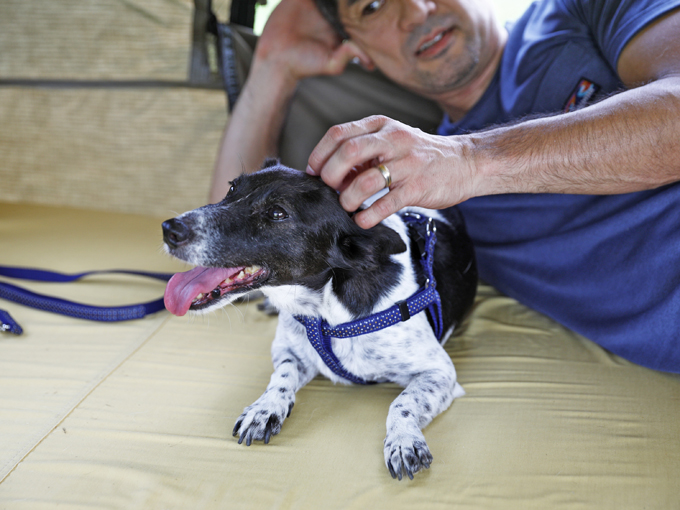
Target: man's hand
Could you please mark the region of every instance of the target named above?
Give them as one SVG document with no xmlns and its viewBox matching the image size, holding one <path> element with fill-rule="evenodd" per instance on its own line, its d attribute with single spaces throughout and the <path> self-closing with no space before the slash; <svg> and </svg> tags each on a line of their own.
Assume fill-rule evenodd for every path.
<svg viewBox="0 0 680 510">
<path fill-rule="evenodd" d="M 340 191 L 340 204 L 348 211 L 354 211 L 366 200 L 385 187 L 385 179 L 376 166 L 383 163 L 388 169 L 392 179 L 391 191 L 355 216 L 355 220 L 360 227 L 369 228 L 406 206 L 415 205 L 435 209 L 440 209 L 452 206 L 476 195 L 476 172 L 469 156 L 469 143 L 465 137 L 445 137 L 429 135 L 419 130 L 382 116 L 374 116 L 359 121 L 336 126 L 330 129 L 310 155 L 308 173 L 319 175 L 329 185 Z"/>
<path fill-rule="evenodd" d="M 254 64 L 269 63 L 276 69 L 285 72 L 288 78 L 295 83 L 303 78 L 321 75 L 333 75 L 341 73 L 351 59 L 358 58 L 366 68 L 372 66 L 367 56 L 352 43 L 348 41 L 343 42 L 320 13 L 312 0 L 283 0 L 272 13 L 257 44 Z"/>
</svg>

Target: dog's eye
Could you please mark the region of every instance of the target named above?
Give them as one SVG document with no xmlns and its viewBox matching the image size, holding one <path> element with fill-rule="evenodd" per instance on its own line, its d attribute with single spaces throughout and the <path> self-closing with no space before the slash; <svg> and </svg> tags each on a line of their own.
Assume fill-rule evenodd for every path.
<svg viewBox="0 0 680 510">
<path fill-rule="evenodd" d="M 230 187 L 228 191 L 228 194 L 233 193 L 235 189 L 234 183 L 231 181 L 229 181 Z"/>
<path fill-rule="evenodd" d="M 282 207 L 278 206 L 272 206 L 267 212 L 267 216 L 272 220 L 276 221 L 280 221 L 288 218 L 288 214 Z"/>
</svg>

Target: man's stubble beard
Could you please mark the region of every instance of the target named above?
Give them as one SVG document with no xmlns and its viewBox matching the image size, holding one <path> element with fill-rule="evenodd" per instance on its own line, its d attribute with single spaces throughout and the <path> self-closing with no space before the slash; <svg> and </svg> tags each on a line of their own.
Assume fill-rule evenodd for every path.
<svg viewBox="0 0 680 510">
<path fill-rule="evenodd" d="M 451 58 L 442 62 L 439 68 L 435 71 L 418 70 L 414 71 L 414 82 L 419 84 L 415 91 L 426 96 L 436 96 L 462 88 L 472 81 L 476 75 L 476 71 L 480 62 L 480 58 L 479 54 L 471 44 L 466 43 L 466 51 L 464 59 L 458 58 Z"/>
</svg>

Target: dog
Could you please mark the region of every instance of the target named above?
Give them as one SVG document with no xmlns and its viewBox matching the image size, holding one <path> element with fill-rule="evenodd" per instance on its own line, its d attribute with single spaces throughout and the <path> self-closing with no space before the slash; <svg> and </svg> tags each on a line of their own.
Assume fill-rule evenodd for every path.
<svg viewBox="0 0 680 510">
<path fill-rule="evenodd" d="M 167 283 L 165 305 L 172 314 L 202 313 L 222 307 L 256 288 L 260 290 L 280 312 L 272 350 L 274 372 L 264 394 L 238 417 L 233 432 L 239 443 L 263 440 L 267 444 L 272 436 L 279 433 L 295 402 L 296 392 L 320 373 L 336 383 L 369 383 L 390 381 L 406 388 L 390 405 L 384 446 L 385 463 L 392 477 L 401 480 L 404 473 L 410 478 L 423 468 L 429 468 L 433 459 L 421 430 L 463 393 L 452 361 L 441 345 L 466 315 L 473 304 L 477 285 L 477 270 L 472 243 L 466 233 L 462 217 L 455 208 L 437 212 L 413 208 L 391 216 L 371 229 L 362 230 L 339 204 L 337 192 L 315 177 L 284 167 L 276 161 L 267 161 L 260 171 L 236 178 L 221 203 L 204 206 L 162 223 L 166 252 L 197 267 L 176 275 Z M 421 291 L 433 294 L 435 287 L 441 303 L 440 309 L 410 314 L 407 298 Z M 398 317 L 396 325 L 363 334 L 347 325 L 360 320 L 358 328 L 366 328 L 365 322 L 384 322 L 386 311 Z M 330 337 L 324 331 L 342 324 L 346 338 Z M 436 228 L 436 244 L 433 252 L 420 254 Z M 329 352 L 317 349 L 324 341 Z M 422 261 L 429 259 L 432 273 Z M 434 333 L 439 328 L 442 343 Z"/>
</svg>

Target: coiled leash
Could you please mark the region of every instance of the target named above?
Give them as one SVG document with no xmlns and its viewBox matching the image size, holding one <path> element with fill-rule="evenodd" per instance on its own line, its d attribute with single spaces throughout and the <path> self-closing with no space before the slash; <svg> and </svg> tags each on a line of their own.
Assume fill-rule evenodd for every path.
<svg viewBox="0 0 680 510">
<path fill-rule="evenodd" d="M 107 307 L 88 305 L 46 295 L 36 293 L 15 285 L 0 281 L 0 298 L 5 299 L 26 306 L 45 311 L 82 319 L 105 322 L 117 322 L 138 319 L 165 309 L 163 298 L 139 304 Z M 9 266 L 0 266 L 0 276 L 16 279 L 45 282 L 65 283 L 73 282 L 92 275 L 113 274 L 121 274 L 146 277 L 164 281 L 168 281 L 172 277 L 172 273 L 165 273 L 124 270 L 106 270 L 85 272 L 76 274 L 68 274 L 46 270 Z M 21 336 L 23 329 L 5 310 L 0 310 L 0 332 L 6 332 Z"/>
<path fill-rule="evenodd" d="M 309 341 L 327 366 L 337 375 L 357 384 L 375 384 L 375 381 L 367 381 L 347 371 L 333 352 L 331 338 L 343 338 L 354 337 L 378 331 L 407 320 L 418 313 L 427 310 L 433 322 L 433 328 L 436 338 L 441 342 L 443 334 L 443 324 L 441 299 L 437 290 L 433 271 L 434 251 L 436 240 L 436 226 L 433 218 L 414 213 L 406 212 L 400 216 L 412 227 L 425 226 L 425 236 L 420 235 L 419 243 L 421 254 L 420 261 L 426 277 L 425 285 L 409 298 L 398 302 L 388 309 L 358 320 L 345 323 L 332 327 L 324 320 L 318 317 L 297 315 L 293 317 L 305 327 Z"/>
</svg>

